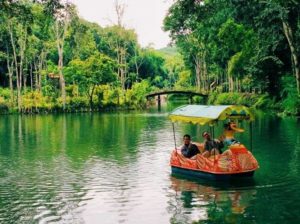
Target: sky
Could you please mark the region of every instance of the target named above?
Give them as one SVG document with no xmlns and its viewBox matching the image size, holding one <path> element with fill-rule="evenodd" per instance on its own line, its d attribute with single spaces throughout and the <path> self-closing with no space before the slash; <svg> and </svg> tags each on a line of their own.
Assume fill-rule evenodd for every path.
<svg viewBox="0 0 300 224">
<path fill-rule="evenodd" d="M 163 20 L 167 12 L 173 1 L 171 0 L 119 0 L 119 3 L 125 5 L 125 10 L 123 22 L 126 28 L 133 29 L 135 30 L 138 36 L 138 41 L 142 47 L 146 47 L 150 45 L 156 49 L 159 49 L 167 46 L 170 41 L 168 34 L 162 30 Z M 77 7 L 80 17 L 91 22 L 95 22 L 103 27 L 117 24 L 117 16 L 114 8 L 115 0 L 71 0 Z"/>
</svg>

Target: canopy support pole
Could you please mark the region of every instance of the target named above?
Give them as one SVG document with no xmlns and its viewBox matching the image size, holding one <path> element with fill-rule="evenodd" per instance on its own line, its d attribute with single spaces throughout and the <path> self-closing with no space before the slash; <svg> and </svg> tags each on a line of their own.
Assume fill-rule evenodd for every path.
<svg viewBox="0 0 300 224">
<path fill-rule="evenodd" d="M 175 129 L 174 123 L 172 121 L 173 133 L 175 146 L 175 150 L 177 150 L 176 142 Z"/>
<path fill-rule="evenodd" d="M 213 140 L 214 138 L 214 127 L 213 126 L 209 126 L 210 131 L 209 131 L 212 137 Z"/>
<path fill-rule="evenodd" d="M 252 137 L 253 132 L 252 123 L 250 122 L 249 126 L 250 124 L 250 150 L 252 153 L 253 149 L 253 135 Z"/>
</svg>

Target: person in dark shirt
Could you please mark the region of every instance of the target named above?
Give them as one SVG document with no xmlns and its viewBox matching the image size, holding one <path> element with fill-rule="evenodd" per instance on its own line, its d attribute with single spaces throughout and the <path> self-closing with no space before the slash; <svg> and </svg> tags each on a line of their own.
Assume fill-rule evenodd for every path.
<svg viewBox="0 0 300 224">
<path fill-rule="evenodd" d="M 190 135 L 187 134 L 183 136 L 184 145 L 182 146 L 181 151 L 182 155 L 188 158 L 191 158 L 197 154 L 201 152 L 199 151 L 198 147 L 195 144 L 191 143 L 191 139 Z"/>
<path fill-rule="evenodd" d="M 204 150 L 205 150 L 202 155 L 205 157 L 209 157 L 213 155 L 217 155 L 221 153 L 221 148 L 225 147 L 224 146 L 223 142 L 217 139 L 211 139 L 210 133 L 206 131 L 202 133 L 202 137 L 203 136 L 205 140 L 204 143 Z"/>
</svg>

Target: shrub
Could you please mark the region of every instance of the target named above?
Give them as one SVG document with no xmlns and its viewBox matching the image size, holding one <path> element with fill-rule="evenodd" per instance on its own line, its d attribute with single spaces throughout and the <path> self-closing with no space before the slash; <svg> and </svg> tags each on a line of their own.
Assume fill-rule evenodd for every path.
<svg viewBox="0 0 300 224">
<path fill-rule="evenodd" d="M 72 111 L 74 110 L 78 110 L 83 108 L 87 108 L 89 105 L 89 103 L 87 97 L 79 96 L 75 96 L 70 98 L 69 106 L 68 106 Z"/>
<path fill-rule="evenodd" d="M 296 115 L 300 113 L 300 96 L 299 96 L 297 91 L 296 86 L 294 79 L 294 77 L 288 75 L 283 77 L 282 78 L 281 83 L 283 87 L 281 93 L 280 91 L 281 99 L 282 99 L 279 103 L 280 106 L 284 113 L 290 115 Z"/>
<path fill-rule="evenodd" d="M 238 101 L 241 96 L 241 94 L 239 93 L 222 93 L 218 95 L 214 103 L 214 104 L 221 105 L 225 105 L 238 104 Z"/>
<path fill-rule="evenodd" d="M 130 106 L 137 109 L 145 108 L 147 103 L 146 95 L 150 92 L 151 92 L 151 88 L 149 82 L 146 80 L 141 81 L 143 82 L 138 83 L 134 83 L 131 89 L 126 91 L 126 94 L 127 106 Z"/>
<path fill-rule="evenodd" d="M 0 96 L 0 114 L 5 114 L 9 112 L 9 108 L 4 98 L 5 97 Z"/>
<path fill-rule="evenodd" d="M 35 112 L 48 111 L 53 107 L 53 103 L 51 101 L 52 98 L 45 96 L 43 96 L 41 92 L 37 91 L 29 91 L 23 95 L 22 102 L 23 102 L 22 106 L 22 110 L 25 112 Z"/>
<path fill-rule="evenodd" d="M 10 89 L 8 88 L 1 88 L 0 86 L 0 96 L 4 98 L 6 100 L 10 99 Z"/>
</svg>

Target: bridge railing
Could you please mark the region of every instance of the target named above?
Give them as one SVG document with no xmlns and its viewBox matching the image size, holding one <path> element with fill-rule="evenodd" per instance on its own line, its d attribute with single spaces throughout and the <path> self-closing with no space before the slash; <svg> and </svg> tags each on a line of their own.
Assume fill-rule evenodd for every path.
<svg viewBox="0 0 300 224">
<path fill-rule="evenodd" d="M 187 89 L 177 89 L 171 88 L 169 89 L 162 89 L 155 91 L 152 92 L 146 95 L 147 99 L 148 98 L 154 97 L 159 95 L 176 94 L 194 95 L 204 96 L 204 97 L 208 96 L 208 93 L 203 91 L 198 91 L 194 89 L 193 90 Z"/>
</svg>

